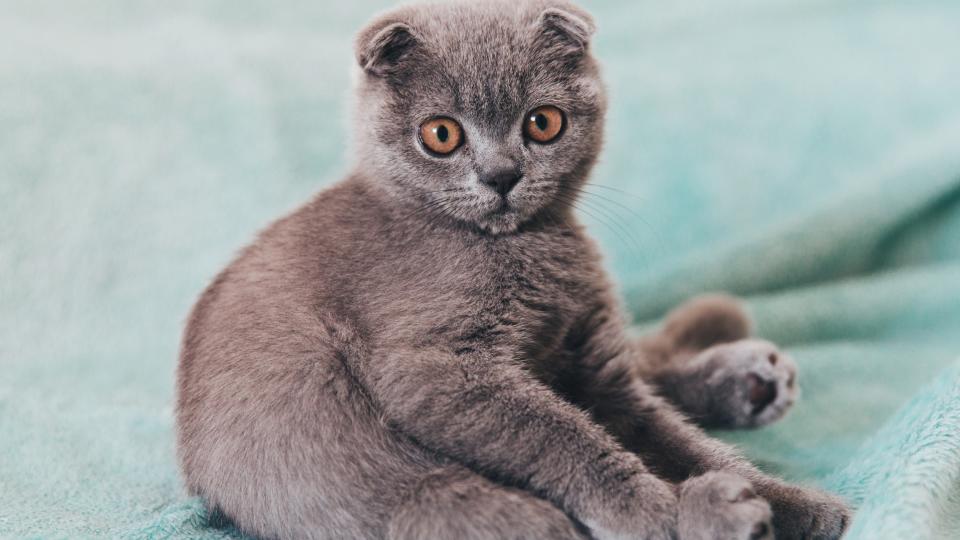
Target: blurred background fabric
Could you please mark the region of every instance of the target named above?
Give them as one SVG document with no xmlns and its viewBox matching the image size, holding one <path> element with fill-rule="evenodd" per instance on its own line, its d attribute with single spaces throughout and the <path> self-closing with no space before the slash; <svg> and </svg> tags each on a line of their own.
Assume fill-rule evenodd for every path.
<svg viewBox="0 0 960 540">
<path fill-rule="evenodd" d="M 687 0 L 683 2 L 582 0 L 600 23 L 594 49 L 604 65 L 611 101 L 605 150 L 582 205 L 582 217 L 600 241 L 638 325 L 651 326 L 671 306 L 699 292 L 725 290 L 746 296 L 760 335 L 782 343 L 800 364 L 803 399 L 784 421 L 759 431 L 721 434 L 770 472 L 837 491 L 860 507 L 849 538 L 960 538 L 960 1 Z M 185 495 L 177 476 L 173 432 L 174 373 L 179 337 L 188 310 L 203 287 L 258 230 L 346 172 L 353 34 L 387 1 L 267 0 L 0 0 L 0 538 L 234 538 L 235 530 L 213 527 L 198 501 Z"/>
</svg>

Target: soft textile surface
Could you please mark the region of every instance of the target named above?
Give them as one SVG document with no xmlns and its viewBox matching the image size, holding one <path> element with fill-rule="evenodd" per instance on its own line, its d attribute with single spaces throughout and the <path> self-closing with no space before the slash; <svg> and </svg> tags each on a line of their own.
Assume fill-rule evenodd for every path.
<svg viewBox="0 0 960 540">
<path fill-rule="evenodd" d="M 596 51 L 605 63 L 611 98 L 607 147 L 582 208 L 639 323 L 652 324 L 670 306 L 699 291 L 726 290 L 747 296 L 761 335 L 784 343 L 801 365 L 804 398 L 787 420 L 764 430 L 723 434 L 769 471 L 839 491 L 859 507 L 851 539 L 960 537 L 960 209 L 960 2 L 751 0 L 585 2 L 600 20 Z M 227 0 L 0 0 L 0 537 L 235 537 L 234 530 L 210 528 L 200 503 L 182 493 L 173 452 L 173 375 L 181 326 L 192 301 L 209 279 L 254 232 L 348 170 L 345 148 L 352 33 L 382 2 Z"/>
</svg>

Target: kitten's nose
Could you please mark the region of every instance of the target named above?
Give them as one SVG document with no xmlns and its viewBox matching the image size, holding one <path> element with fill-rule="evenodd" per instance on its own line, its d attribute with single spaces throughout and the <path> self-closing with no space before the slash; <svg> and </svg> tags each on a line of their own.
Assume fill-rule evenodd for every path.
<svg viewBox="0 0 960 540">
<path fill-rule="evenodd" d="M 509 168 L 494 170 L 489 173 L 483 174 L 480 178 L 481 183 L 485 184 L 493 189 L 504 198 L 521 179 L 521 172 L 516 167 Z"/>
</svg>

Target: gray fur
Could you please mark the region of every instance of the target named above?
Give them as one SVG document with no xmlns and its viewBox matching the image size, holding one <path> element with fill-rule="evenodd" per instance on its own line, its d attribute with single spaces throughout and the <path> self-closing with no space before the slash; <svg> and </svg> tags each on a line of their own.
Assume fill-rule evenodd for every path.
<svg viewBox="0 0 960 540">
<path fill-rule="evenodd" d="M 837 538 L 849 516 L 840 500 L 762 475 L 726 445 L 706 437 L 639 377 L 650 370 L 664 373 L 728 338 L 743 323 L 735 309 L 685 313 L 686 322 L 639 343 L 626 337 L 624 317 L 601 266 L 597 251 L 569 208 L 598 155 L 606 98 L 588 42 L 595 26 L 587 13 L 560 0 L 508 1 L 404 7 L 379 17 L 359 34 L 355 165 L 349 177 L 269 227 L 220 274 L 201 296 L 187 323 L 178 375 L 178 452 L 186 485 L 245 531 L 264 538 L 672 538 L 679 531 L 726 530 L 727 525 L 705 519 L 715 509 L 684 513 L 680 509 L 703 508 L 705 490 L 748 481 L 773 509 L 776 532 L 780 538 Z M 450 116 L 462 123 L 467 141 L 448 157 L 433 157 L 418 145 L 417 126 L 434 115 Z M 565 110 L 569 124 L 559 140 L 542 146 L 524 140 L 520 124 L 526 112 L 546 103 Z M 477 179 L 504 166 L 520 169 L 523 178 L 503 200 Z M 696 476 L 708 471 L 728 471 L 706 483 Z"/>
</svg>

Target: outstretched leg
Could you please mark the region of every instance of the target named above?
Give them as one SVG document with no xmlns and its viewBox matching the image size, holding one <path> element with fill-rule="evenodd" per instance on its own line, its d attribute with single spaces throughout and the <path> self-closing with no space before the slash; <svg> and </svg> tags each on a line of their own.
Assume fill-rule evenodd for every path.
<svg viewBox="0 0 960 540">
<path fill-rule="evenodd" d="M 675 309 L 667 318 L 661 332 L 641 339 L 638 344 L 639 355 L 643 360 L 639 367 L 643 378 L 655 386 L 658 392 L 700 425 L 707 427 L 746 428 L 766 425 L 783 417 L 799 396 L 796 363 L 770 342 L 748 338 L 751 324 L 738 300 L 724 295 L 710 295 L 697 298 Z"/>
<path fill-rule="evenodd" d="M 438 468 L 429 473 L 421 480 L 407 499 L 400 506 L 390 521 L 387 536 L 392 540 L 414 540 L 428 538 L 485 539 L 531 539 L 536 538 L 570 540 L 588 538 L 584 529 L 554 505 L 523 490 L 502 486 L 459 466 L 452 465 Z"/>
<path fill-rule="evenodd" d="M 763 504 L 742 504 L 751 500 L 752 491 L 742 489 L 751 486 L 772 510 L 774 534 L 779 539 L 798 539 L 835 540 L 841 536 L 851 515 L 842 501 L 828 494 L 797 486 L 792 486 L 762 473 L 722 442 L 709 437 L 680 414 L 641 377 L 637 377 L 640 359 L 622 331 L 621 319 L 612 301 L 589 311 L 575 330 L 571 354 L 578 359 L 572 378 L 579 384 L 563 388 L 564 395 L 585 410 L 626 448 L 640 456 L 648 469 L 662 478 L 681 485 L 678 524 L 681 538 L 736 538 L 744 533 L 761 538 L 769 536 L 762 519 Z M 719 346 L 706 340 L 676 339 L 677 335 L 703 337 L 703 333 L 684 331 L 698 326 L 694 316 L 690 324 L 671 327 L 669 320 L 667 326 L 677 342 L 694 343 L 709 350 Z M 744 333 L 725 331 L 718 334 L 742 344 Z M 698 501 L 712 501 L 707 512 L 699 510 Z M 725 328 L 748 328 L 743 317 L 738 324 L 730 324 Z M 712 472 L 729 473 L 718 476 L 707 474 Z M 704 521 L 689 521 L 700 516 Z M 738 476 L 748 483 L 737 481 Z"/>
<path fill-rule="evenodd" d="M 792 486 L 764 474 L 737 455 L 734 449 L 708 436 L 689 423 L 659 396 L 653 394 L 644 382 L 633 377 L 628 363 L 615 358 L 609 361 L 586 382 L 588 386 L 582 405 L 629 449 L 641 456 L 650 469 L 663 478 L 680 484 L 678 530 L 680 539 L 733 538 L 771 538 L 767 510 L 772 510 L 774 535 L 779 539 L 833 540 L 840 538 L 849 520 L 850 513 L 842 501 L 831 495 L 798 486 Z"/>
</svg>

